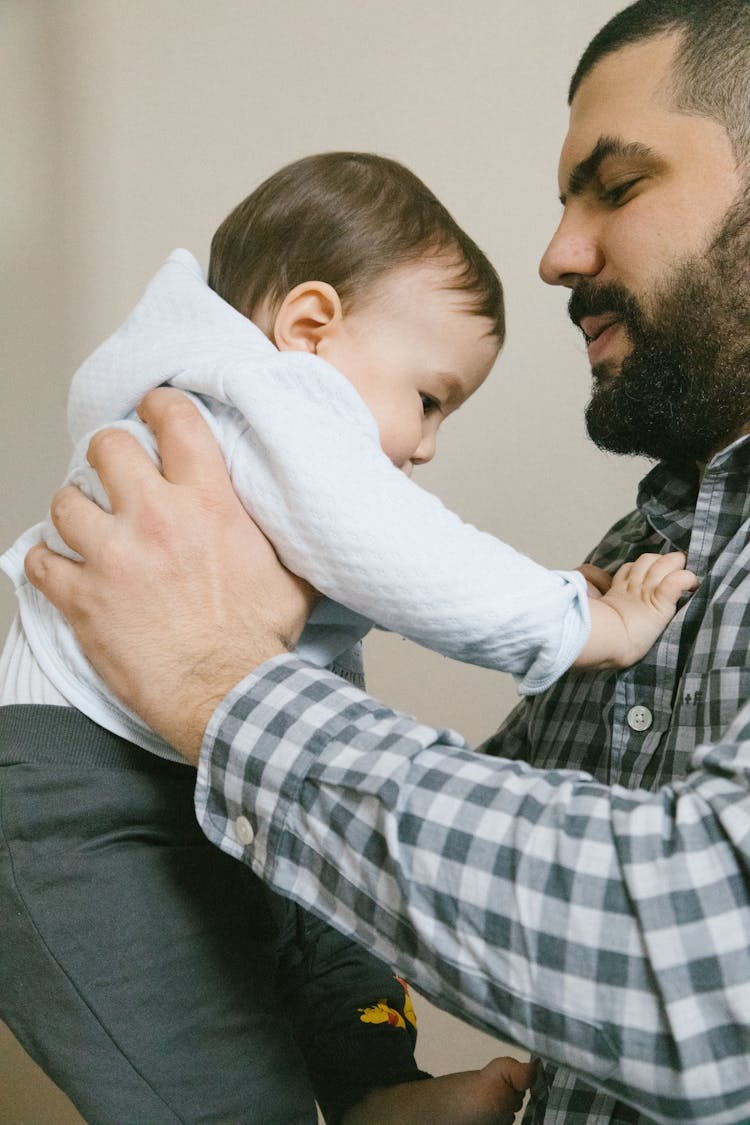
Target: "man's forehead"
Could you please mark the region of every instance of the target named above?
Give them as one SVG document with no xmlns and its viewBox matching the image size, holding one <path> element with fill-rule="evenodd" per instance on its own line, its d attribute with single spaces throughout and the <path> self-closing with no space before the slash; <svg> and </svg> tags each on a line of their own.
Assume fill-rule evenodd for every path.
<svg viewBox="0 0 750 1125">
<path fill-rule="evenodd" d="M 602 58 L 583 79 L 571 104 L 569 129 L 562 148 L 560 160 L 561 190 L 572 168 L 591 156 L 603 137 L 616 137 L 626 144 L 648 143 L 648 131 L 662 122 L 666 125 L 670 109 L 669 93 L 674 57 L 680 41 L 680 35 L 670 34 L 626 46 Z"/>
</svg>

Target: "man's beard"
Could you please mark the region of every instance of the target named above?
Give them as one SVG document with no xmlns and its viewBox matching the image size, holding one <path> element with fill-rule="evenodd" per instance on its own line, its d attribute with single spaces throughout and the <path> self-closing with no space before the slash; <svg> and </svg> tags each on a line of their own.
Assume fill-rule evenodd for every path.
<svg viewBox="0 0 750 1125">
<path fill-rule="evenodd" d="M 680 265 L 666 284 L 648 300 L 650 311 L 619 283 L 600 284 L 585 280 L 576 287 L 569 302 L 569 314 L 576 324 L 585 316 L 613 312 L 619 316 L 633 349 L 618 367 L 605 361 L 591 368 L 595 386 L 585 414 L 588 434 L 601 449 L 624 454 L 641 454 L 679 466 L 706 461 L 742 432 L 750 420 L 750 204 L 745 199 L 730 209 L 708 251 Z"/>
</svg>

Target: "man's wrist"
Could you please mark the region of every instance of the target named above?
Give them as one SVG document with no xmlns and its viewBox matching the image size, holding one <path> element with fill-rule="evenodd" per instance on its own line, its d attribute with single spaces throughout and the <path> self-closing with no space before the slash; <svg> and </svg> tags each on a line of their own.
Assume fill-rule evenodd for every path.
<svg viewBox="0 0 750 1125">
<path fill-rule="evenodd" d="M 165 715 L 163 728 L 156 730 L 171 743 L 190 764 L 197 765 L 211 719 L 227 698 L 253 681 L 256 675 L 262 675 L 265 665 L 275 658 L 290 655 L 289 651 L 279 645 L 262 657 L 257 655 L 249 660 L 244 659 L 244 672 L 238 672 L 239 662 L 233 661 L 230 667 L 225 659 L 221 668 L 216 660 L 208 665 L 208 674 L 204 676 L 198 668 L 188 680 L 183 680 L 182 703 L 174 699 L 170 704 L 169 713 Z"/>
<path fill-rule="evenodd" d="M 246 848 L 248 841 L 237 828 L 239 820 L 253 827 L 253 862 L 264 862 L 268 844 L 268 835 L 279 794 L 258 788 L 261 776 L 268 781 L 266 756 L 276 756 L 280 742 L 294 754 L 294 748 L 278 737 L 266 737 L 268 723 L 278 711 L 278 705 L 268 706 L 277 681 L 287 679 L 298 668 L 313 671 L 293 653 L 286 653 L 270 659 L 239 681 L 219 703 L 207 722 L 197 765 L 195 807 L 197 819 L 207 837 L 220 848 L 236 858 L 247 860 Z M 262 714 L 262 721 L 252 721 L 257 706 Z M 237 720 L 247 719 L 240 732 Z M 289 664 L 289 670 L 279 670 Z"/>
</svg>

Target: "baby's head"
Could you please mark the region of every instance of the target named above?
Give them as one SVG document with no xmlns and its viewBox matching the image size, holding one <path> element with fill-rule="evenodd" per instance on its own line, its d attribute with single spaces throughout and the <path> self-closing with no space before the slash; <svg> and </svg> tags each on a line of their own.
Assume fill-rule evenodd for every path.
<svg viewBox="0 0 750 1125">
<path fill-rule="evenodd" d="M 331 153 L 304 158 L 275 173 L 233 210 L 213 236 L 208 284 L 229 303 L 255 322 L 279 349 L 313 351 L 336 367 L 353 384 L 376 419 L 383 448 L 396 466 L 406 471 L 432 458 L 439 424 L 483 383 L 505 337 L 502 285 L 489 261 L 424 184 L 401 164 L 383 157 L 357 153 Z"/>
</svg>

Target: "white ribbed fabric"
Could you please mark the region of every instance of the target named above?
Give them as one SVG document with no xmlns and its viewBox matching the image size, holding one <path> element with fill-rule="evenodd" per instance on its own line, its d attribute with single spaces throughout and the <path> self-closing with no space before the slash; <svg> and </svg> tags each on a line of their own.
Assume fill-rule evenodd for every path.
<svg viewBox="0 0 750 1125">
<path fill-rule="evenodd" d="M 67 701 L 43 672 L 31 649 L 22 627 L 19 615 L 15 615 L 0 656 L 0 706 L 16 704 L 37 704 L 62 706 L 69 705 Z"/>
<path fill-rule="evenodd" d="M 152 437 L 132 412 L 145 391 L 166 381 L 194 396 L 223 450 L 236 491 L 287 564 L 325 594 L 302 637 L 299 652 L 304 659 L 325 666 L 360 640 L 372 621 L 454 658 L 514 673 L 523 693 L 543 691 L 571 664 L 589 636 L 586 584 L 578 572 L 550 572 L 496 539 L 466 524 L 392 465 L 380 448 L 375 421 L 356 391 L 343 375 L 313 354 L 278 351 L 256 326 L 210 290 L 195 259 L 186 250 L 175 250 L 122 327 L 87 360 L 73 379 L 68 408 L 69 429 L 76 445 L 68 478 L 107 508 L 107 497 L 84 457 L 90 433 L 114 422 L 131 430 L 158 461 Z M 25 634 L 46 676 L 67 699 L 97 722 L 155 752 L 175 756 L 168 747 L 112 697 L 81 654 L 65 621 L 24 579 L 22 558 L 42 536 L 57 550 L 66 550 L 49 523 L 31 529 L 0 559 L 0 563 L 16 584 Z"/>
</svg>

